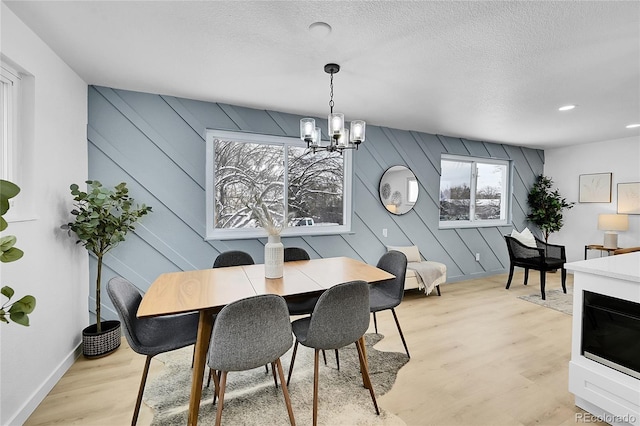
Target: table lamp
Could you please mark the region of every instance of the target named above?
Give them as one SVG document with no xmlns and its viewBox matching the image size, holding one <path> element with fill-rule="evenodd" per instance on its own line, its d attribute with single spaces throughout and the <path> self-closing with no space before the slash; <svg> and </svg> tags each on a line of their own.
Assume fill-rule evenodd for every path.
<svg viewBox="0 0 640 426">
<path fill-rule="evenodd" d="M 603 248 L 614 249 L 618 248 L 617 244 L 618 242 L 618 235 L 616 231 L 624 231 L 628 230 L 628 215 L 620 214 L 600 214 L 598 218 L 598 229 L 605 230 Z"/>
</svg>

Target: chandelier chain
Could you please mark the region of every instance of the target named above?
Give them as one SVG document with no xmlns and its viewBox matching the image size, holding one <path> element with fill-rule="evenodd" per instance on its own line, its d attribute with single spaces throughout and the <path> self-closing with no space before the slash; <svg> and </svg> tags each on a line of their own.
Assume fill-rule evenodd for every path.
<svg viewBox="0 0 640 426">
<path fill-rule="evenodd" d="M 334 73 L 332 71 L 330 74 L 330 100 L 329 104 L 330 108 L 330 112 L 333 113 L 334 102 L 333 99 L 333 77 Z"/>
</svg>

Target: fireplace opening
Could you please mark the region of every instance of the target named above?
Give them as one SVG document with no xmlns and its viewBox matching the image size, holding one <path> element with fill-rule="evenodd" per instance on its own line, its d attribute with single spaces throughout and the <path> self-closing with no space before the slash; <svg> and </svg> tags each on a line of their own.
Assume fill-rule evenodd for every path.
<svg viewBox="0 0 640 426">
<path fill-rule="evenodd" d="M 584 291 L 584 300 L 582 324 L 582 355 L 588 358 L 636 378 L 640 380 L 640 304 L 629 301 L 587 291 Z"/>
</svg>

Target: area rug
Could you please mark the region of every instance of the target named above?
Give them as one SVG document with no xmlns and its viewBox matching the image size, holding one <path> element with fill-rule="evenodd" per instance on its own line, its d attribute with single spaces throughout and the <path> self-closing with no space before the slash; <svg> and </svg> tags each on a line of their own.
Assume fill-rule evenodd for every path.
<svg viewBox="0 0 640 426">
<path fill-rule="evenodd" d="M 568 315 L 572 315 L 572 308 L 573 295 L 569 288 L 567 294 L 563 293 L 562 290 L 553 289 L 545 291 L 546 295 L 546 300 L 542 300 L 540 292 L 529 295 L 519 296 L 519 298 L 539 305 L 559 311 Z"/>
<path fill-rule="evenodd" d="M 355 344 L 339 350 L 340 370 L 337 370 L 333 351 L 327 351 L 327 366 L 320 360 L 318 423 L 322 425 L 406 425 L 399 417 L 380 409 L 380 416 L 376 415 L 368 390 L 363 387 Z M 268 373 L 262 367 L 245 372 L 229 372 L 221 423 L 228 425 L 289 425 L 288 416 L 281 388 L 276 389 L 270 367 Z M 155 357 L 166 365 L 158 376 L 148 381 L 144 395 L 144 402 L 154 410 L 152 425 L 186 425 L 187 421 L 191 376 L 192 346 L 175 351 Z M 289 390 L 296 423 L 301 425 L 312 424 L 313 378 L 313 350 L 299 345 Z M 398 371 L 409 360 L 405 353 L 379 351 L 371 347 L 384 337 L 379 334 L 367 334 L 365 338 L 371 378 L 377 398 L 389 391 L 395 381 Z M 216 405 L 212 406 L 213 382 L 209 388 L 204 387 L 198 425 L 214 425 Z M 286 378 L 291 358 L 291 349 L 281 359 Z"/>
</svg>

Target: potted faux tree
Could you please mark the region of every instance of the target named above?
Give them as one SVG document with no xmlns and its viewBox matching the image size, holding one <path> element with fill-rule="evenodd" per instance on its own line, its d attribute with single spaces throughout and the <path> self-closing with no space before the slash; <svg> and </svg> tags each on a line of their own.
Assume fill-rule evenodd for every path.
<svg viewBox="0 0 640 426">
<path fill-rule="evenodd" d="M 538 227 L 542 231 L 546 244 L 551 233 L 559 231 L 563 225 L 563 210 L 572 208 L 574 203 L 568 202 L 560 194 L 558 189 L 552 190 L 553 183 L 552 179 L 543 175 L 539 175 L 529 192 L 528 197 L 528 202 L 530 209 L 527 219 Z"/>
<path fill-rule="evenodd" d="M 71 184 L 70 189 L 75 201 L 74 208 L 71 213 L 76 218 L 62 227 L 74 232 L 78 239 L 76 243 L 81 244 L 97 257 L 97 269 L 95 293 L 96 297 L 96 323 L 88 326 L 83 331 L 83 355 L 88 358 L 95 358 L 107 355 L 116 350 L 120 344 L 120 321 L 101 321 L 101 278 L 104 255 L 124 240 L 127 233 L 134 230 L 134 226 L 139 219 L 151 211 L 151 207 L 144 205 L 134 205 L 134 201 L 128 194 L 128 189 L 125 183 L 120 183 L 112 189 L 104 187 L 98 180 L 88 180 L 88 192 L 82 192 L 77 184 Z"/>
<path fill-rule="evenodd" d="M 0 305 L 0 322 L 6 323 L 13 322 L 25 326 L 29 326 L 29 319 L 28 314 L 32 313 L 36 305 L 36 300 L 32 295 L 27 295 L 13 302 L 11 300 L 15 293 L 12 287 L 4 286 L 0 289 L 0 293 L 8 300 Z M 15 184 L 9 181 L 0 179 L 0 231 L 4 231 L 8 225 L 4 217 L 10 207 L 9 200 L 14 197 L 20 192 L 20 188 Z M 12 235 L 7 235 L 0 238 L 0 262 L 6 263 L 18 260 L 24 255 L 23 251 L 15 247 L 16 237 Z"/>
</svg>

